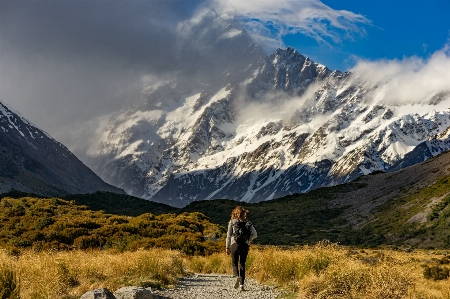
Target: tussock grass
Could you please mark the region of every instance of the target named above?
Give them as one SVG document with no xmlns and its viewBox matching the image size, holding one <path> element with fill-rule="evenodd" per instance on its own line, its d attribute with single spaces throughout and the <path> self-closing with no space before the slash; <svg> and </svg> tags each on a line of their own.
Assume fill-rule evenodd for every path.
<svg viewBox="0 0 450 299">
<path fill-rule="evenodd" d="M 424 251 L 410 253 L 388 250 L 352 250 L 326 242 L 321 242 L 314 246 L 308 246 L 290 249 L 282 249 L 278 247 L 251 248 L 247 262 L 247 275 L 256 279 L 262 283 L 279 286 L 289 291 L 298 294 L 298 298 L 307 299 L 441 299 L 450 299 L 450 288 L 449 279 L 438 281 L 427 279 L 423 275 L 426 265 L 438 260 L 441 254 Z M 206 257 L 192 257 L 187 262 L 189 269 L 196 272 L 211 273 L 224 273 L 231 274 L 230 257 L 223 255 L 216 254 Z"/>
<path fill-rule="evenodd" d="M 341 299 L 450 299 L 450 286 L 449 279 L 436 280 L 424 278 L 424 269 L 437 265 L 444 268 L 450 266 L 441 262 L 447 259 L 445 252 L 417 251 L 411 253 L 388 250 L 353 250 L 326 242 L 321 242 L 316 245 L 286 249 L 275 247 L 251 247 L 247 262 L 247 276 L 266 284 L 279 286 L 303 299 L 320 299 L 324 298 Z M 37 252 L 25 251 L 15 256 L 0 250 L 0 294 L 4 293 L 5 285 L 12 285 L 13 295 L 1 295 L 0 299 L 7 298 L 37 299 L 44 298 L 78 298 L 86 291 L 104 286 L 113 291 L 123 286 L 134 285 L 147 287 L 174 286 L 179 278 L 191 272 L 231 274 L 231 258 L 223 253 L 217 253 L 206 256 L 189 256 L 178 251 L 162 249 L 151 249 L 132 252 L 100 251 Z"/>
<path fill-rule="evenodd" d="M 101 287 L 105 287 L 113 291 L 123 286 L 134 285 L 146 287 L 168 285 L 174 285 L 180 277 L 186 274 L 184 267 L 183 255 L 177 251 L 161 249 L 154 249 L 142 251 L 120 253 L 109 251 L 80 251 L 58 252 L 24 252 L 16 258 L 9 255 L 5 252 L 0 252 L 0 263 L 10 263 L 20 280 L 20 298 L 26 299 L 61 298 L 77 298 L 89 290 Z"/>
</svg>

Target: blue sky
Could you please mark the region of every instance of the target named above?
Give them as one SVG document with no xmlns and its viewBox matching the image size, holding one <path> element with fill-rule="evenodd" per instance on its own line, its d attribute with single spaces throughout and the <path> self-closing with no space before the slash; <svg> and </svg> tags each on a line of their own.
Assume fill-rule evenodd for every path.
<svg viewBox="0 0 450 299">
<path fill-rule="evenodd" d="M 265 46 L 269 51 L 278 46 L 291 46 L 315 60 L 333 69 L 347 70 L 355 65 L 358 59 L 378 60 L 383 59 L 402 59 L 406 57 L 415 56 L 426 58 L 436 51 L 443 48 L 450 38 L 450 0 L 322 0 L 276 1 L 264 0 L 262 4 L 258 1 L 253 1 L 254 8 L 247 7 L 234 0 L 229 0 L 231 4 L 221 9 L 230 10 L 230 5 L 239 13 L 265 24 L 274 22 L 274 25 L 268 25 L 272 32 L 263 32 L 256 22 L 244 22 L 250 33 L 261 34 L 267 36 L 272 33 L 274 39 L 281 38 L 282 44 L 271 43 Z M 324 32 L 317 34 L 324 39 L 318 42 L 317 36 L 308 32 L 306 26 L 313 27 L 321 23 L 327 31 L 336 36 L 327 36 Z M 345 30 L 333 26 L 332 21 L 342 24 Z M 298 33 L 292 34 L 288 32 L 295 26 L 304 27 L 293 31 Z M 307 13 L 298 8 L 302 6 L 309 8 Z M 302 23 L 297 20 L 303 17 L 306 21 Z M 267 14 L 261 11 L 272 12 Z M 336 41 L 337 36 L 341 37 Z"/>
<path fill-rule="evenodd" d="M 371 25 L 361 25 L 366 29 L 367 35 L 357 37 L 354 41 L 344 40 L 341 45 L 335 44 L 331 47 L 320 45 L 313 39 L 300 34 L 290 35 L 283 38 L 284 43 L 315 58 L 331 68 L 345 70 L 355 64 L 355 57 L 372 60 L 385 59 L 400 59 L 411 56 L 417 56 L 426 58 L 436 51 L 442 48 L 448 42 L 450 35 L 450 1 L 446 0 L 352 0 L 324 0 L 321 2 L 337 10 L 348 10 L 364 16 L 371 21 Z"/>
</svg>

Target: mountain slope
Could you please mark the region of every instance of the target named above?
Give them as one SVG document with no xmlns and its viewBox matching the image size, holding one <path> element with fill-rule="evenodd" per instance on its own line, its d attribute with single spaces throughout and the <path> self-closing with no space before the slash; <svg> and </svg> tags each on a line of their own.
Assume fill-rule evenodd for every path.
<svg viewBox="0 0 450 299">
<path fill-rule="evenodd" d="M 220 199 L 194 202 L 185 207 L 182 211 L 196 211 L 204 213 L 214 222 L 225 226 L 229 222 L 231 210 L 239 203 L 249 210 L 249 217 L 258 231 L 258 242 L 264 244 L 311 244 L 326 239 L 346 245 L 360 245 L 371 246 L 387 244 L 406 245 L 425 248 L 432 247 L 448 247 L 449 238 L 448 225 L 450 221 L 450 151 L 438 156 L 410 167 L 394 172 L 380 172 L 360 177 L 354 181 L 337 186 L 317 189 L 305 194 L 296 194 L 273 200 L 252 204 Z"/>
<path fill-rule="evenodd" d="M 72 154 L 68 149 L 2 103 L 0 101 L 0 193 L 8 192 L 12 189 L 50 196 L 74 193 L 89 193 L 101 190 L 122 193 L 123 191 L 104 182 Z"/>
</svg>

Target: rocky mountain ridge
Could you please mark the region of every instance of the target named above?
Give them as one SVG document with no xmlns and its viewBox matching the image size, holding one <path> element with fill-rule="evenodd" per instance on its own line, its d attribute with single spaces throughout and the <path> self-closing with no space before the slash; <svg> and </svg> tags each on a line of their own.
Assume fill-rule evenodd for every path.
<svg viewBox="0 0 450 299">
<path fill-rule="evenodd" d="M 97 176 L 63 145 L 38 128 L 12 109 L 0 102 L 0 193 L 8 192 L 12 189 L 48 196 L 63 195 L 73 193 L 89 193 L 97 191 L 108 191 L 122 193 L 124 191 L 104 182 Z"/>
</svg>

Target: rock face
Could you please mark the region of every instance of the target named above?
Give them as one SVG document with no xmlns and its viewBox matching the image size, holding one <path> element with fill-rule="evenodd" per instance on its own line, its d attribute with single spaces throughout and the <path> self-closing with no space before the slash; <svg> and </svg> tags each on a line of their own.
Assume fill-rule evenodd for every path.
<svg viewBox="0 0 450 299">
<path fill-rule="evenodd" d="M 123 191 L 104 182 L 79 160 L 63 145 L 35 126 L 5 105 L 0 102 L 0 193 L 8 192 L 12 189 L 49 196 L 63 195 L 71 193 L 89 193 L 97 191 L 107 191 L 123 193 Z"/>
<path fill-rule="evenodd" d="M 217 56 L 212 72 L 196 74 L 195 80 L 180 78 L 147 86 L 143 89 L 141 98 L 129 108 L 112 116 L 108 128 L 90 165 L 107 182 L 124 189 L 132 195 L 180 207 L 196 200 L 226 198 L 250 202 L 257 202 L 295 193 L 303 193 L 319 187 L 340 184 L 375 171 L 388 171 L 414 164 L 450 149 L 449 133 L 450 115 L 445 105 L 450 104 L 450 91 L 437 91 L 419 104 L 390 104 L 385 99 L 385 86 L 363 81 L 355 74 L 332 71 L 302 55 L 292 48 L 279 49 L 266 57 L 246 33 L 230 20 L 224 20 L 211 11 L 194 24 L 186 23 L 181 26 L 187 36 L 201 46 L 209 60 Z M 239 64 L 232 63 L 233 57 L 238 57 Z"/>
</svg>

